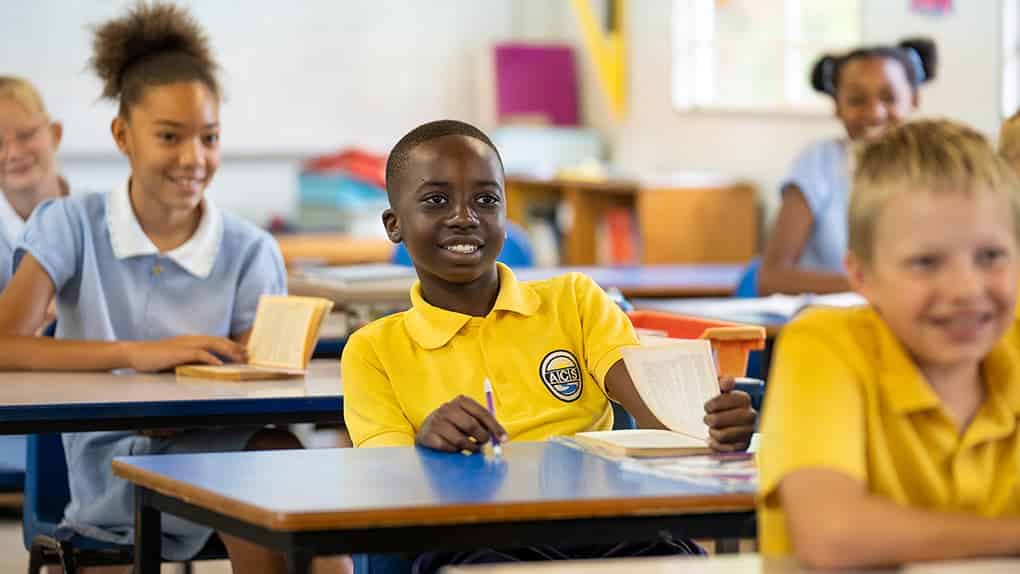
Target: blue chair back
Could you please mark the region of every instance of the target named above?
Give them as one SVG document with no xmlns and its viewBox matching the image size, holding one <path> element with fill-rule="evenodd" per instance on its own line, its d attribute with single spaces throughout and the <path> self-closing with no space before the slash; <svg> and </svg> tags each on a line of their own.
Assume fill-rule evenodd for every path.
<svg viewBox="0 0 1020 574">
<path fill-rule="evenodd" d="M 746 267 L 735 289 L 734 296 L 738 298 L 752 298 L 758 296 L 758 289 L 757 284 L 759 271 L 761 266 L 761 257 L 756 257 Z"/>
<path fill-rule="evenodd" d="M 758 287 L 758 277 L 761 265 L 761 257 L 756 257 L 750 261 L 745 268 L 734 292 L 734 298 L 753 298 L 759 296 Z M 764 359 L 763 351 L 752 351 L 749 355 L 747 373 L 749 377 L 765 380 L 767 375 Z M 738 384 L 739 389 L 749 393 L 751 397 L 754 408 L 759 411 L 764 397 L 764 388 L 760 386 L 754 386 L 742 389 Z"/>
<path fill-rule="evenodd" d="M 23 521 L 23 536 L 26 549 L 30 548 L 33 538 L 38 535 L 53 535 L 63 517 L 65 508 L 70 500 L 68 473 L 63 446 L 60 434 L 41 434 L 27 436 L 26 455 L 26 474 L 24 488 Z"/>
<path fill-rule="evenodd" d="M 25 437 L 20 435 L 5 435 L 0 437 L 0 492 L 21 492 L 23 488 L 26 452 Z"/>
<path fill-rule="evenodd" d="M 526 268 L 534 266 L 534 253 L 526 232 L 523 228 L 511 222 L 506 222 L 507 237 L 502 250 L 497 260 L 512 268 Z M 392 260 L 392 264 L 407 266 L 412 266 L 412 262 L 404 244 L 400 242 L 395 250 Z"/>
</svg>

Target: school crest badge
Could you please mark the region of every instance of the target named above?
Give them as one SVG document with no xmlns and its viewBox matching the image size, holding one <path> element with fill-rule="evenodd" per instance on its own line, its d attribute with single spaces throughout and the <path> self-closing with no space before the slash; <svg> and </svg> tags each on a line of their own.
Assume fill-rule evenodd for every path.
<svg viewBox="0 0 1020 574">
<path fill-rule="evenodd" d="M 573 402 L 580 397 L 582 390 L 582 379 L 580 366 L 576 357 L 570 352 L 566 350 L 556 350 L 549 353 L 542 359 L 539 374 L 542 381 L 553 396 L 564 402 Z"/>
</svg>

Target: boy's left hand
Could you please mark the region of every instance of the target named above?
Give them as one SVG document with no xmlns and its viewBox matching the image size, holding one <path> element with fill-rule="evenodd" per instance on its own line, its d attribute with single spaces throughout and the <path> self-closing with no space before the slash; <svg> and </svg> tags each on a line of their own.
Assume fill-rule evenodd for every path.
<svg viewBox="0 0 1020 574">
<path fill-rule="evenodd" d="M 746 450 L 749 444 L 756 425 L 757 413 L 751 406 L 749 394 L 734 389 L 735 381 L 732 377 L 720 378 L 721 394 L 705 403 L 706 415 L 703 420 L 710 427 L 710 447 L 717 452 L 734 452 Z"/>
</svg>

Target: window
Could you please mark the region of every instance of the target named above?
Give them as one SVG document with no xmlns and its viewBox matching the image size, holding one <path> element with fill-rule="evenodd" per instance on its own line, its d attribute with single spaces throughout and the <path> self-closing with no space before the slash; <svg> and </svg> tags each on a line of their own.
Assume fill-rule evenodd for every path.
<svg viewBox="0 0 1020 574">
<path fill-rule="evenodd" d="M 675 109 L 686 110 L 702 108 L 756 111 L 830 112 L 832 107 L 827 98 L 813 91 L 809 83 L 810 68 L 820 55 L 827 52 L 840 52 L 859 44 L 861 39 L 861 0 L 674 0 L 672 20 L 673 52 L 673 101 Z"/>
<path fill-rule="evenodd" d="M 1003 0 L 1002 5 L 1002 61 L 1003 65 L 1002 76 L 1001 113 L 1003 118 L 1007 118 L 1013 115 L 1020 107 L 1020 9 L 1018 0 Z"/>
</svg>

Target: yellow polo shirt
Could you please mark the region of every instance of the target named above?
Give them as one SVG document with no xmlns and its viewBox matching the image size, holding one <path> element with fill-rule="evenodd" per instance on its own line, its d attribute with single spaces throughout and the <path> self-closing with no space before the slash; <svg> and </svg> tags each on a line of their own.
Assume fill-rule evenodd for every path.
<svg viewBox="0 0 1020 574">
<path fill-rule="evenodd" d="M 380 319 L 354 332 L 344 349 L 341 364 L 344 393 L 344 417 L 355 446 L 384 446 L 411 445 L 425 418 L 444 403 L 462 394 L 485 405 L 483 379 L 491 380 L 497 417 L 513 440 L 544 440 L 554 436 L 612 428 L 613 415 L 603 381 L 607 372 L 621 357 L 621 348 L 639 344 L 628 318 L 590 278 L 575 272 L 543 281 L 518 282 L 509 268 L 499 264 L 500 291 L 492 311 L 485 317 L 473 317 L 434 307 L 422 299 L 419 283 L 411 289 L 412 309 Z"/>
<path fill-rule="evenodd" d="M 822 468 L 838 471 L 866 483 L 870 492 L 905 506 L 976 514 L 989 517 L 1020 514 L 1018 467 L 1020 451 L 1016 417 L 1020 416 L 1020 330 L 1015 323 L 984 360 L 982 369 L 987 391 L 986 399 L 962 436 L 898 339 L 874 310 L 866 307 L 851 309 L 814 309 L 782 329 L 762 418 L 760 460 L 759 541 L 764 555 L 783 555 L 792 553 L 784 512 L 778 501 L 777 486 L 786 475 L 801 468 Z"/>
</svg>

